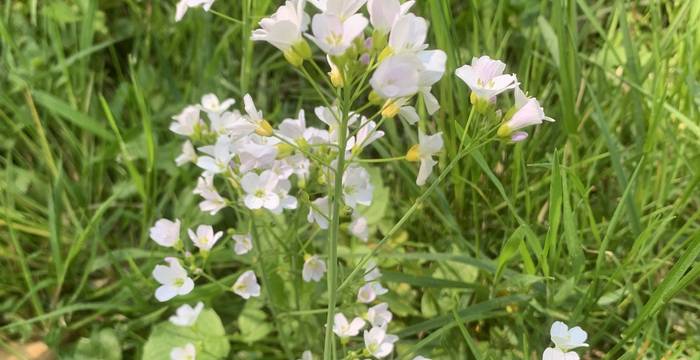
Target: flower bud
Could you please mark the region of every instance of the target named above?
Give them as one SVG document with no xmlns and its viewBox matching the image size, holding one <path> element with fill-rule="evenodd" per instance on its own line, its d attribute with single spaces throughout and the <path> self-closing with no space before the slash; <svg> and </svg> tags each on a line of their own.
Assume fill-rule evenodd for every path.
<svg viewBox="0 0 700 360">
<path fill-rule="evenodd" d="M 337 88 L 341 88 L 344 87 L 344 79 L 342 74 L 338 68 L 334 66 L 333 66 L 331 70 L 328 74 L 330 78 L 332 85 Z"/>
<path fill-rule="evenodd" d="M 418 162 L 420 159 L 420 151 L 419 144 L 414 144 L 408 151 L 405 157 L 407 161 L 414 162 Z"/>
<path fill-rule="evenodd" d="M 387 101 L 383 109 L 382 110 L 381 115 L 386 118 L 393 118 L 398 114 L 400 110 L 400 106 L 394 101 L 388 100 L 390 101 Z"/>
<path fill-rule="evenodd" d="M 473 106 L 475 106 L 477 112 L 484 115 L 491 105 L 489 101 L 486 99 L 481 98 L 476 95 L 473 91 L 470 95 L 470 101 Z"/>
<path fill-rule="evenodd" d="M 376 92 L 375 91 L 371 91 L 368 97 L 368 101 L 373 104 L 375 105 L 379 105 L 382 104 L 383 100 L 381 96 Z"/>
<path fill-rule="evenodd" d="M 393 55 L 393 53 L 394 53 L 392 48 L 387 46 L 381 52 L 379 56 L 378 61 L 380 63 L 386 59 Z"/>
<path fill-rule="evenodd" d="M 506 122 L 498 128 L 497 132 L 497 136 L 503 138 L 508 138 L 511 136 L 512 132 L 512 131 Z"/>
<path fill-rule="evenodd" d="M 285 58 L 289 63 L 295 67 L 300 67 L 303 63 L 304 60 L 302 56 L 301 56 L 292 48 L 289 49 L 283 52 L 283 54 Z"/>
<path fill-rule="evenodd" d="M 303 60 L 307 60 L 311 59 L 312 55 L 312 52 L 310 47 L 307 41 L 302 38 L 301 40 L 292 46 L 292 48 L 296 54 L 300 56 Z"/>
<path fill-rule="evenodd" d="M 294 147 L 286 143 L 282 142 L 276 145 L 277 149 L 277 159 L 282 159 L 286 157 L 291 155 L 294 151 Z"/>
<path fill-rule="evenodd" d="M 264 120 L 261 120 L 258 127 L 255 131 L 255 133 L 259 135 L 264 137 L 268 137 L 272 135 L 273 133 L 273 129 L 269 122 L 263 119 Z"/>
</svg>

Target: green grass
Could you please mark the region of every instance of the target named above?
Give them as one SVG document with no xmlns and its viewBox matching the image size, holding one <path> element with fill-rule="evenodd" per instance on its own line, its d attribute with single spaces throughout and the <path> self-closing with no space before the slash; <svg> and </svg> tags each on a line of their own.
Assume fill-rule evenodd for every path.
<svg viewBox="0 0 700 360">
<path fill-rule="evenodd" d="M 588 359 L 694 359 L 700 357 L 700 112 L 700 1 L 476 1 L 421 0 L 414 11 L 431 22 L 431 45 L 448 53 L 448 73 L 434 89 L 443 108 L 426 126 L 444 133 L 446 144 L 438 171 L 451 170 L 430 196 L 414 184 L 414 165 L 397 161 L 380 166 L 387 205 L 374 244 L 385 238 L 384 246 L 378 249 L 401 341 L 396 358 L 430 354 L 434 359 L 535 359 L 549 343 L 549 326 L 556 318 L 582 327 L 590 333 Z M 212 9 L 242 21 L 234 22 L 194 9 L 180 23 L 174 23 L 174 1 L 5 1 L 0 4 L 0 350 L 8 351 L 9 343 L 39 339 L 67 358 L 81 340 L 111 329 L 125 358 L 139 358 L 152 326 L 167 318 L 176 306 L 155 302 L 150 271 L 165 256 L 148 238 L 148 228 L 161 216 L 216 223 L 222 228 L 239 226 L 232 212 L 212 218 L 196 210 L 197 199 L 191 193 L 198 171 L 176 168 L 172 160 L 179 151 L 179 140 L 167 130 L 172 115 L 208 92 L 239 99 L 249 91 L 274 125 L 303 105 L 308 112 L 322 100 L 273 47 L 248 41 L 259 18 L 272 12 L 280 2 L 265 0 L 216 1 Z M 227 248 L 213 253 L 209 265 L 221 283 L 198 282 L 197 292 L 176 304 L 202 298 L 221 316 L 232 346 L 231 358 L 291 358 L 306 349 L 321 352 L 325 305 L 312 307 L 308 295 L 284 292 L 292 283 L 302 287 L 298 272 L 302 259 L 294 241 L 288 257 L 271 239 L 291 234 L 278 227 L 269 231 L 264 258 L 270 292 L 264 314 L 273 334 L 251 345 L 239 336 L 243 301 L 224 291 L 240 268 Z M 455 68 L 482 54 L 501 57 L 557 123 L 539 127 L 524 144 L 495 144 L 469 149 L 468 155 L 446 168 L 457 155 L 469 113 L 468 88 L 452 75 Z M 387 136 L 373 148 L 378 156 L 400 156 L 416 139 L 416 130 L 396 121 L 385 125 Z M 352 249 L 341 236 L 338 252 L 345 265 L 339 268 L 341 284 L 367 249 Z M 494 125 L 477 118 L 474 130 Z M 338 296 L 352 297 L 348 282 Z M 306 226 L 305 213 L 296 223 Z"/>
</svg>

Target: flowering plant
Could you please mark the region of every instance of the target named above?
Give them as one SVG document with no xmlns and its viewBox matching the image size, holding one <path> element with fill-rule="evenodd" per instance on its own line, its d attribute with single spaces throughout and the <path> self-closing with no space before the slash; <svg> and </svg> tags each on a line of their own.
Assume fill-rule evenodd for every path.
<svg viewBox="0 0 700 360">
<path fill-rule="evenodd" d="M 393 353 L 400 338 L 391 332 L 393 315 L 383 297 L 388 294 L 376 254 L 464 156 L 492 141 L 520 142 L 528 138 L 523 129 L 548 119 L 538 101 L 523 92 L 515 75 L 504 73 L 506 64 L 483 55 L 455 71 L 471 90 L 471 114 L 462 126 L 458 153 L 433 178 L 444 144 L 441 132 L 435 132 L 430 118 L 440 110 L 440 103 L 430 90 L 446 72 L 447 55 L 441 50 L 428 50 L 428 21 L 410 12 L 414 1 L 382 0 L 310 0 L 311 7 L 302 0 L 287 1 L 270 16 L 262 19 L 250 38 L 273 45 L 308 82 L 318 96 L 320 104 L 305 104 L 289 119 L 270 119 L 247 93 L 242 99 L 242 108 L 235 108 L 240 99 L 222 99 L 211 93 L 174 116 L 169 130 L 183 138 L 181 154 L 174 160 L 178 166 L 192 166 L 202 171 L 193 192 L 202 198 L 198 209 L 213 216 L 224 212 L 235 225 L 227 230 L 215 224 L 194 224 L 181 219 L 159 219 L 149 233 L 155 243 L 170 250 L 164 265 L 157 265 L 151 275 L 161 285 L 155 291 L 156 300 L 163 302 L 192 293 L 205 279 L 251 303 L 245 308 L 259 314 L 263 306 L 272 315 L 275 329 L 264 329 L 262 337 L 273 331 L 280 337 L 294 333 L 303 323 L 287 324 L 284 316 L 325 314 L 325 324 L 314 328 L 321 340 L 302 356 L 309 359 L 314 352 L 322 352 L 327 360 L 339 354 L 346 359 L 384 358 Z M 369 219 L 381 181 L 377 165 L 391 161 L 417 162 L 415 185 L 426 186 L 432 180 L 408 212 L 376 242 L 377 222 Z M 417 134 L 418 141 L 402 155 L 378 157 L 372 147 L 382 141 L 386 122 L 401 122 L 405 133 Z M 173 359 L 193 358 L 211 347 L 205 340 L 179 343 L 170 353 Z M 235 274 L 221 279 L 207 265 L 211 256 L 226 256 L 239 265 Z M 170 326 L 194 325 L 203 305 L 179 309 Z M 180 1 L 176 18 L 180 21 L 188 7 L 201 6 L 208 11 L 213 1 Z M 501 110 L 501 100 L 510 92 L 514 97 L 512 108 Z M 299 349 L 283 348 L 288 357 Z M 339 253 L 340 248 L 359 250 Z M 317 312 L 313 305 L 326 307 Z"/>
</svg>

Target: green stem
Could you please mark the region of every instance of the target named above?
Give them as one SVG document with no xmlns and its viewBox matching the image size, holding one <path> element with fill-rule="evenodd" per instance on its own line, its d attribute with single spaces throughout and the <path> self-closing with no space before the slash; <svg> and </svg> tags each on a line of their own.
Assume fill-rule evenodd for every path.
<svg viewBox="0 0 700 360">
<path fill-rule="evenodd" d="M 405 156 L 397 156 L 395 157 L 388 158 L 374 159 L 356 159 L 357 162 L 364 163 L 381 163 L 385 162 L 398 161 L 405 160 Z"/>
<path fill-rule="evenodd" d="M 329 294 L 324 347 L 324 359 L 330 360 L 335 358 L 335 351 L 333 350 L 334 338 L 332 331 L 337 297 L 337 247 L 339 231 L 339 225 L 342 191 L 342 180 L 346 161 L 345 157 L 347 138 L 347 125 L 349 113 L 346 101 L 343 102 L 342 117 L 339 125 L 338 134 L 338 143 L 339 149 L 337 157 L 334 183 L 331 222 L 329 230 L 328 255 L 328 263 L 327 286 Z"/>
<path fill-rule="evenodd" d="M 383 238 L 377 244 L 371 252 L 362 257 L 351 273 L 346 277 L 336 291 L 340 291 L 349 285 L 354 278 L 364 267 L 368 260 L 376 254 L 382 247 L 386 241 L 391 238 L 418 209 L 428 196 L 432 194 L 438 186 L 447 176 L 461 159 L 475 150 L 489 142 L 490 141 L 486 141 L 477 145 L 473 141 L 468 148 L 461 150 L 434 182 L 432 182 L 428 189 L 417 198 L 411 207 Z"/>
<path fill-rule="evenodd" d="M 224 14 L 214 10 L 211 10 L 210 8 L 209 12 L 224 19 L 234 23 L 237 24 L 242 24 L 244 23 L 240 20 L 236 19 Z"/>
</svg>

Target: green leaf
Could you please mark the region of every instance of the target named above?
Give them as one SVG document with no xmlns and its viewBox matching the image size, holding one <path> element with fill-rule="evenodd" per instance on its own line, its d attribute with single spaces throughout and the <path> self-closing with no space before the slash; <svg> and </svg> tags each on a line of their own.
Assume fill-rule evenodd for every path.
<svg viewBox="0 0 700 360">
<path fill-rule="evenodd" d="M 259 305 L 254 301 L 248 301 L 245 306 L 238 319 L 238 323 L 241 334 L 241 340 L 248 343 L 253 343 L 262 339 L 272 332 L 273 328 L 266 320 L 267 315 L 263 311 L 259 309 Z"/>
<path fill-rule="evenodd" d="M 154 327 L 152 332 L 148 340 L 145 345 L 142 359 L 155 360 L 169 360 L 171 350 L 176 347 L 182 347 L 191 342 L 196 347 L 197 360 L 214 360 L 226 358 L 230 350 L 230 345 L 226 336 L 224 328 L 219 317 L 216 312 L 210 309 L 205 309 L 199 316 L 195 324 L 191 327 L 183 327 L 174 325 L 168 321 L 162 322 Z"/>
<path fill-rule="evenodd" d="M 93 334 L 89 339 L 83 338 L 78 341 L 75 351 L 72 360 L 90 360 L 94 359 L 109 360 L 121 360 L 122 358 L 119 340 L 113 329 L 105 329 Z"/>
</svg>

